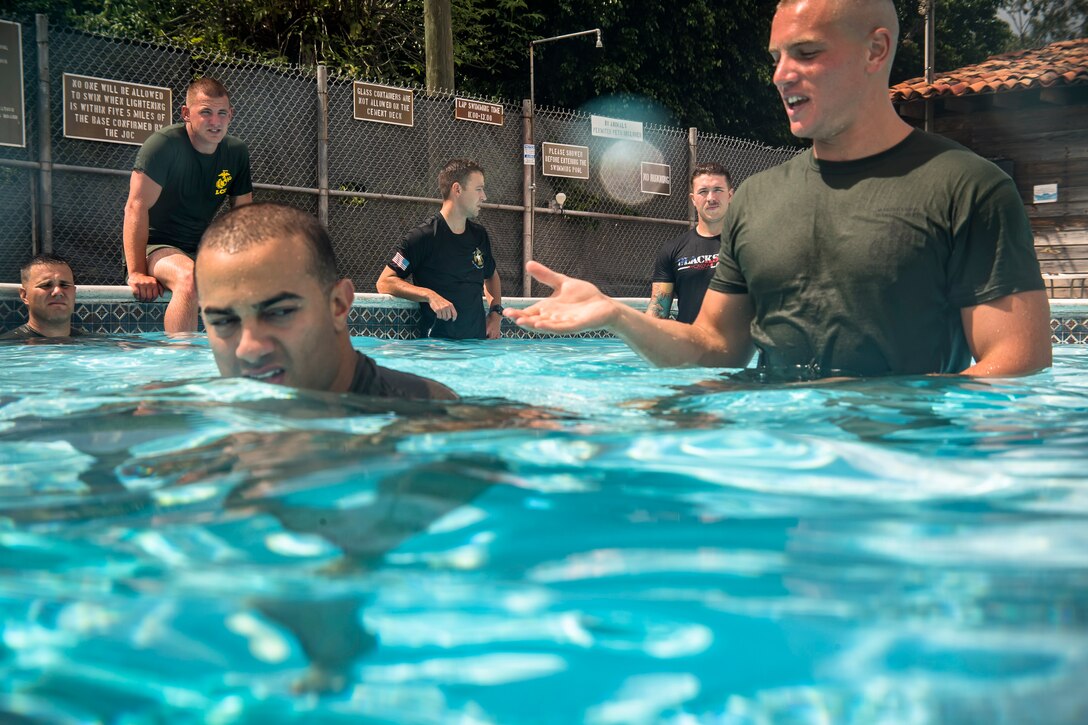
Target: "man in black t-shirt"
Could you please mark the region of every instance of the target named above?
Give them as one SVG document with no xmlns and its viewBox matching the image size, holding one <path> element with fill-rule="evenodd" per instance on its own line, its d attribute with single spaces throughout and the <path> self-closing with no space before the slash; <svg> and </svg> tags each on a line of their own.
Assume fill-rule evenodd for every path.
<svg viewBox="0 0 1088 725">
<path fill-rule="evenodd" d="M 73 273 L 67 261 L 57 255 L 45 253 L 34 256 L 21 267 L 19 296 L 27 307 L 28 323 L 0 335 L 0 340 L 66 337 L 82 336 L 84 332 L 71 326 L 76 293 Z"/>
<path fill-rule="evenodd" d="M 377 291 L 421 303 L 421 336 L 457 339 L 500 338 L 503 307 L 500 281 L 487 232 L 475 220 L 485 199 L 483 168 L 469 159 L 451 159 L 441 171 L 438 180 L 443 202 L 440 211 L 434 217 L 408 232 L 397 247 L 376 283 Z M 485 314 L 482 297 L 486 290 L 489 308 Z"/>
<path fill-rule="evenodd" d="M 183 123 L 163 127 L 150 136 L 138 152 L 130 179 L 130 189 L 124 212 L 123 241 L 128 285 L 137 299 L 150 303 L 168 289 L 172 294 L 163 319 L 166 332 L 196 331 L 197 307 L 193 278 L 193 259 L 201 236 L 224 201 L 229 198 L 234 208 L 252 202 L 249 150 L 242 141 L 226 133 L 234 112 L 225 86 L 213 79 L 204 77 L 190 83 L 181 112 Z"/>
<path fill-rule="evenodd" d="M 690 197 L 697 214 L 697 226 L 682 235 L 663 244 L 659 251 L 652 278 L 651 298 L 646 313 L 654 317 L 669 318 L 674 296 L 678 304 L 677 320 L 690 325 L 696 318 L 717 263 L 726 211 L 733 194 L 733 184 L 728 170 L 718 162 L 697 164 L 692 173 Z"/>
<path fill-rule="evenodd" d="M 377 366 L 371 359 L 353 349 L 347 319 L 355 296 L 352 280 L 339 277 L 329 235 L 313 216 L 292 207 L 268 203 L 246 205 L 215 220 L 202 237 L 195 266 L 198 298 L 209 340 L 220 374 L 306 389 L 384 397 L 453 400 L 458 396 L 442 384 L 426 378 Z"/>
</svg>

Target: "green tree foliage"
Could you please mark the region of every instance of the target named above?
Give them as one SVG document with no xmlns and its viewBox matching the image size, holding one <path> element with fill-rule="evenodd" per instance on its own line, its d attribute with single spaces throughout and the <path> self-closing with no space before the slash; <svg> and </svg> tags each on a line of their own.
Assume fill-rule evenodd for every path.
<svg viewBox="0 0 1088 725">
<path fill-rule="evenodd" d="M 582 109 L 625 118 L 699 128 L 703 132 L 731 134 L 772 144 L 793 143 L 772 79 L 773 69 L 766 47 L 777 0 L 452 0 L 456 84 L 461 92 L 516 101 L 529 96 L 528 46 L 531 40 L 601 27 L 605 47 L 596 50 L 592 35 L 546 44 L 536 48 L 536 90 L 538 104 Z M 71 0 L 13 0 L 16 16 L 47 11 L 55 21 L 90 30 L 144 39 L 167 38 L 207 51 L 239 53 L 306 65 L 321 62 L 358 76 L 396 84 L 424 84 L 423 0 Z M 1020 0 L 937 0 L 937 71 L 954 69 L 1004 50 L 1015 37 L 1007 24 L 996 16 L 999 6 Z M 892 83 L 923 74 L 924 23 L 917 0 L 898 0 L 903 39 L 893 68 Z M 1039 28 L 1056 28 L 1073 15 L 1054 13 L 1033 15 Z M 1054 0 L 1050 3 L 1027 3 L 1020 4 L 1082 8 L 1088 0 Z"/>
<path fill-rule="evenodd" d="M 1088 0 L 1004 0 L 1002 7 L 1010 18 L 1014 36 L 1009 49 L 1039 47 L 1055 41 L 1083 38 L 1088 37 Z"/>
<path fill-rule="evenodd" d="M 455 73 L 458 89 L 475 95 L 499 97 L 514 101 L 528 95 L 527 45 L 546 20 L 542 13 L 530 10 L 526 0 L 453 0 L 452 13 L 454 32 Z M 524 80 L 524 88 L 518 88 L 518 80 Z"/>
<path fill-rule="evenodd" d="M 418 83 L 424 74 L 422 0 L 234 0 L 227 3 L 215 0 L 15 0 L 15 14 L 26 16 L 35 12 L 48 13 L 51 19 L 80 29 L 142 39 L 164 39 L 184 43 L 202 51 L 244 54 L 271 60 L 307 65 L 323 62 L 350 73 L 400 82 Z"/>
<path fill-rule="evenodd" d="M 997 12 L 1004 0 L 928 0 L 935 3 L 936 26 L 935 73 L 939 76 L 942 72 L 981 62 L 990 56 L 1004 51 L 1012 38 L 1012 32 L 1007 23 L 998 17 Z M 925 75 L 924 55 L 925 33 L 924 5 L 926 1 L 909 0 L 897 3 L 901 29 L 901 41 L 893 67 L 891 80 L 892 84 Z"/>
<path fill-rule="evenodd" d="M 766 47 L 775 3 L 770 0 L 671 0 L 529 0 L 528 11 L 508 18 L 506 27 L 496 28 L 488 52 L 478 54 L 476 63 L 458 65 L 459 87 L 473 90 L 491 88 L 494 94 L 513 99 L 529 97 L 528 45 L 531 40 L 600 27 L 605 47 L 596 49 L 593 35 L 538 46 L 536 52 L 536 95 L 538 104 L 588 109 L 600 113 L 655 122 L 698 127 L 701 131 L 741 135 L 775 144 L 791 140 L 771 79 L 772 69 Z M 455 43 L 466 37 L 455 27 Z M 491 61 L 497 48 L 501 48 L 498 64 Z M 503 69 L 501 75 L 492 71 L 497 64 Z M 464 56 L 458 47 L 459 63 Z"/>
</svg>

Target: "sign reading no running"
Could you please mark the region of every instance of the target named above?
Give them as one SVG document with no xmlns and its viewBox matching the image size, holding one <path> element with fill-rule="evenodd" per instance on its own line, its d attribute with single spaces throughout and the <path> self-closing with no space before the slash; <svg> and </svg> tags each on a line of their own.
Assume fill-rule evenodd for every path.
<svg viewBox="0 0 1088 725">
<path fill-rule="evenodd" d="M 140 145 L 155 131 L 170 124 L 172 113 L 172 92 L 170 88 L 145 85 L 65 73 L 63 77 L 63 124 L 65 137 L 114 143 Z"/>
</svg>

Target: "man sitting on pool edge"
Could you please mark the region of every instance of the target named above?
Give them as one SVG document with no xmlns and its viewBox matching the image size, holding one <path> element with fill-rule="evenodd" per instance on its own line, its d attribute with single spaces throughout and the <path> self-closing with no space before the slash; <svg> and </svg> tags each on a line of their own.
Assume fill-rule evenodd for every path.
<svg viewBox="0 0 1088 725">
<path fill-rule="evenodd" d="M 197 294 L 210 346 L 221 374 L 314 390 L 385 397 L 452 400 L 458 397 L 452 390 L 434 380 L 377 366 L 373 360 L 352 348 L 347 319 L 355 296 L 352 280 L 340 277 L 329 235 L 315 218 L 300 210 L 278 204 L 264 203 L 237 207 L 212 223 L 201 238 L 195 266 Z"/>
</svg>

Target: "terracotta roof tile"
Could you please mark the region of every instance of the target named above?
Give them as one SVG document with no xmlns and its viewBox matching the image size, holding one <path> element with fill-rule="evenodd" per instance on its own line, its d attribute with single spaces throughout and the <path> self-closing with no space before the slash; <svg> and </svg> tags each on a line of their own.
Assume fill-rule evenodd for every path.
<svg viewBox="0 0 1088 725">
<path fill-rule="evenodd" d="M 936 76 L 932 84 L 926 84 L 924 78 L 909 79 L 894 86 L 889 91 L 893 102 L 898 103 L 921 99 L 945 96 L 961 96 L 1045 87 L 1088 84 L 1088 38 L 1058 42 L 1039 48 L 1019 51 L 993 56 L 979 64 L 965 67 Z"/>
</svg>

